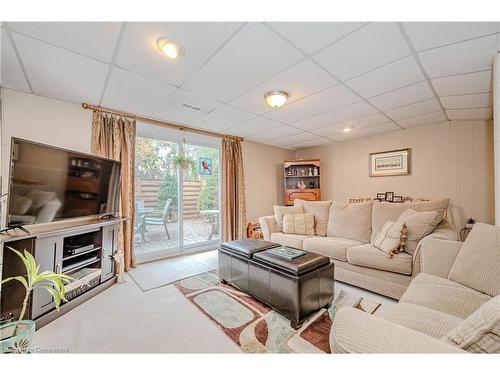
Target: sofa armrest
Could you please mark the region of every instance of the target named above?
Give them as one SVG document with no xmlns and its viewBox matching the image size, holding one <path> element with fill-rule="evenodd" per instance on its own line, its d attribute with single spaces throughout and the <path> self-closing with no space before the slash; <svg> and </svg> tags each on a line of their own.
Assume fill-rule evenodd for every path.
<svg viewBox="0 0 500 375">
<path fill-rule="evenodd" d="M 466 353 L 466 352 L 452 345 L 422 333 L 397 324 L 376 316 L 351 307 L 343 307 L 337 312 L 330 335 L 330 342 L 333 353 Z"/>
<path fill-rule="evenodd" d="M 449 272 L 463 244 L 462 242 L 431 238 L 426 238 L 421 245 L 420 254 L 421 272 L 432 275 L 444 278 L 448 278 Z"/>
<path fill-rule="evenodd" d="M 419 242 L 415 250 L 413 257 L 413 270 L 412 274 L 414 276 L 420 272 L 424 272 L 421 269 L 421 249 L 423 242 L 429 239 L 440 239 L 454 241 L 458 241 L 458 234 L 456 230 L 452 224 L 445 218 L 434 231 Z"/>
<path fill-rule="evenodd" d="M 279 231 L 277 229 L 278 224 L 277 223 L 274 215 L 269 215 L 271 216 L 267 216 L 261 217 L 260 216 L 259 221 L 263 235 L 265 241 L 271 241 L 271 233 Z"/>
</svg>

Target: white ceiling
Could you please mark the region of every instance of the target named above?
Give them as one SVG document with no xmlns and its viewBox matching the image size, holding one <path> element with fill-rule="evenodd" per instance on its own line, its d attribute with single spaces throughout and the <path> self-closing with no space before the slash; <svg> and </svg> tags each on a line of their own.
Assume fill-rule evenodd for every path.
<svg viewBox="0 0 500 375">
<path fill-rule="evenodd" d="M 500 23 L 453 22 L 429 23 L 338 23 L 289 22 L 277 23 L 174 23 L 88 23 L 4 23 L 1 32 L 1 86 L 76 103 L 87 102 L 156 118 L 240 136 L 253 141 L 293 149 L 349 140 L 434 122 L 450 120 L 492 119 L 491 58 L 500 48 Z M 156 49 L 155 40 L 163 35 L 184 45 L 185 54 L 175 62 L 167 59 Z M 270 89 L 281 89 L 290 93 L 286 106 L 272 110 L 265 103 L 263 96 Z M 201 107 L 200 111 L 185 109 L 183 103 Z M 354 128 L 348 134 L 341 130 L 348 126 Z"/>
</svg>

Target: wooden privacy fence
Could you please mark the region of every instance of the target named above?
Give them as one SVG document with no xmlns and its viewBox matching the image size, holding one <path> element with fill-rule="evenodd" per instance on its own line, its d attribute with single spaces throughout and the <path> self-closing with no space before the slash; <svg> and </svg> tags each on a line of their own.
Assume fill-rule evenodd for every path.
<svg viewBox="0 0 500 375">
<path fill-rule="evenodd" d="M 183 183 L 183 215 L 185 219 L 195 219 L 200 217 L 198 206 L 198 198 L 202 188 L 202 184 L 201 181 L 195 180 L 185 180 Z M 149 208 L 156 209 L 158 206 L 158 195 L 162 181 L 161 179 L 136 179 L 135 190 L 136 200 L 143 200 L 145 208 Z M 172 199 L 176 199 L 176 197 L 172 197 Z"/>
</svg>

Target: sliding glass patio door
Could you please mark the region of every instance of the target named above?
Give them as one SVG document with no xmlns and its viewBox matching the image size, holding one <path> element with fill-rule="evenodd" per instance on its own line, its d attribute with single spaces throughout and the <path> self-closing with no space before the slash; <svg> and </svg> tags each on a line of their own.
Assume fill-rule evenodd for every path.
<svg viewBox="0 0 500 375">
<path fill-rule="evenodd" d="M 219 150 L 218 146 L 192 143 L 156 136 L 138 136 L 136 142 L 136 160 L 135 164 L 136 182 L 135 189 L 136 209 L 134 242 L 136 258 L 139 263 L 176 255 L 189 251 L 196 251 L 209 247 L 214 247 L 220 239 L 220 211 Z M 184 166 L 177 166 L 180 155 L 189 160 Z"/>
</svg>

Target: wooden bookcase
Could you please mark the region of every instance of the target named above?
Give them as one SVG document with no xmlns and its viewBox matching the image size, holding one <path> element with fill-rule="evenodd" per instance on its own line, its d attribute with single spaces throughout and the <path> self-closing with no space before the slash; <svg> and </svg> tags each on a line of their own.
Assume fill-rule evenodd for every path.
<svg viewBox="0 0 500 375">
<path fill-rule="evenodd" d="M 283 169 L 284 179 L 285 205 L 293 205 L 294 199 L 301 199 L 311 201 L 316 201 L 321 199 L 320 187 L 321 189 L 320 181 L 321 169 L 320 167 L 320 159 L 316 159 L 312 160 L 285 160 Z"/>
</svg>

